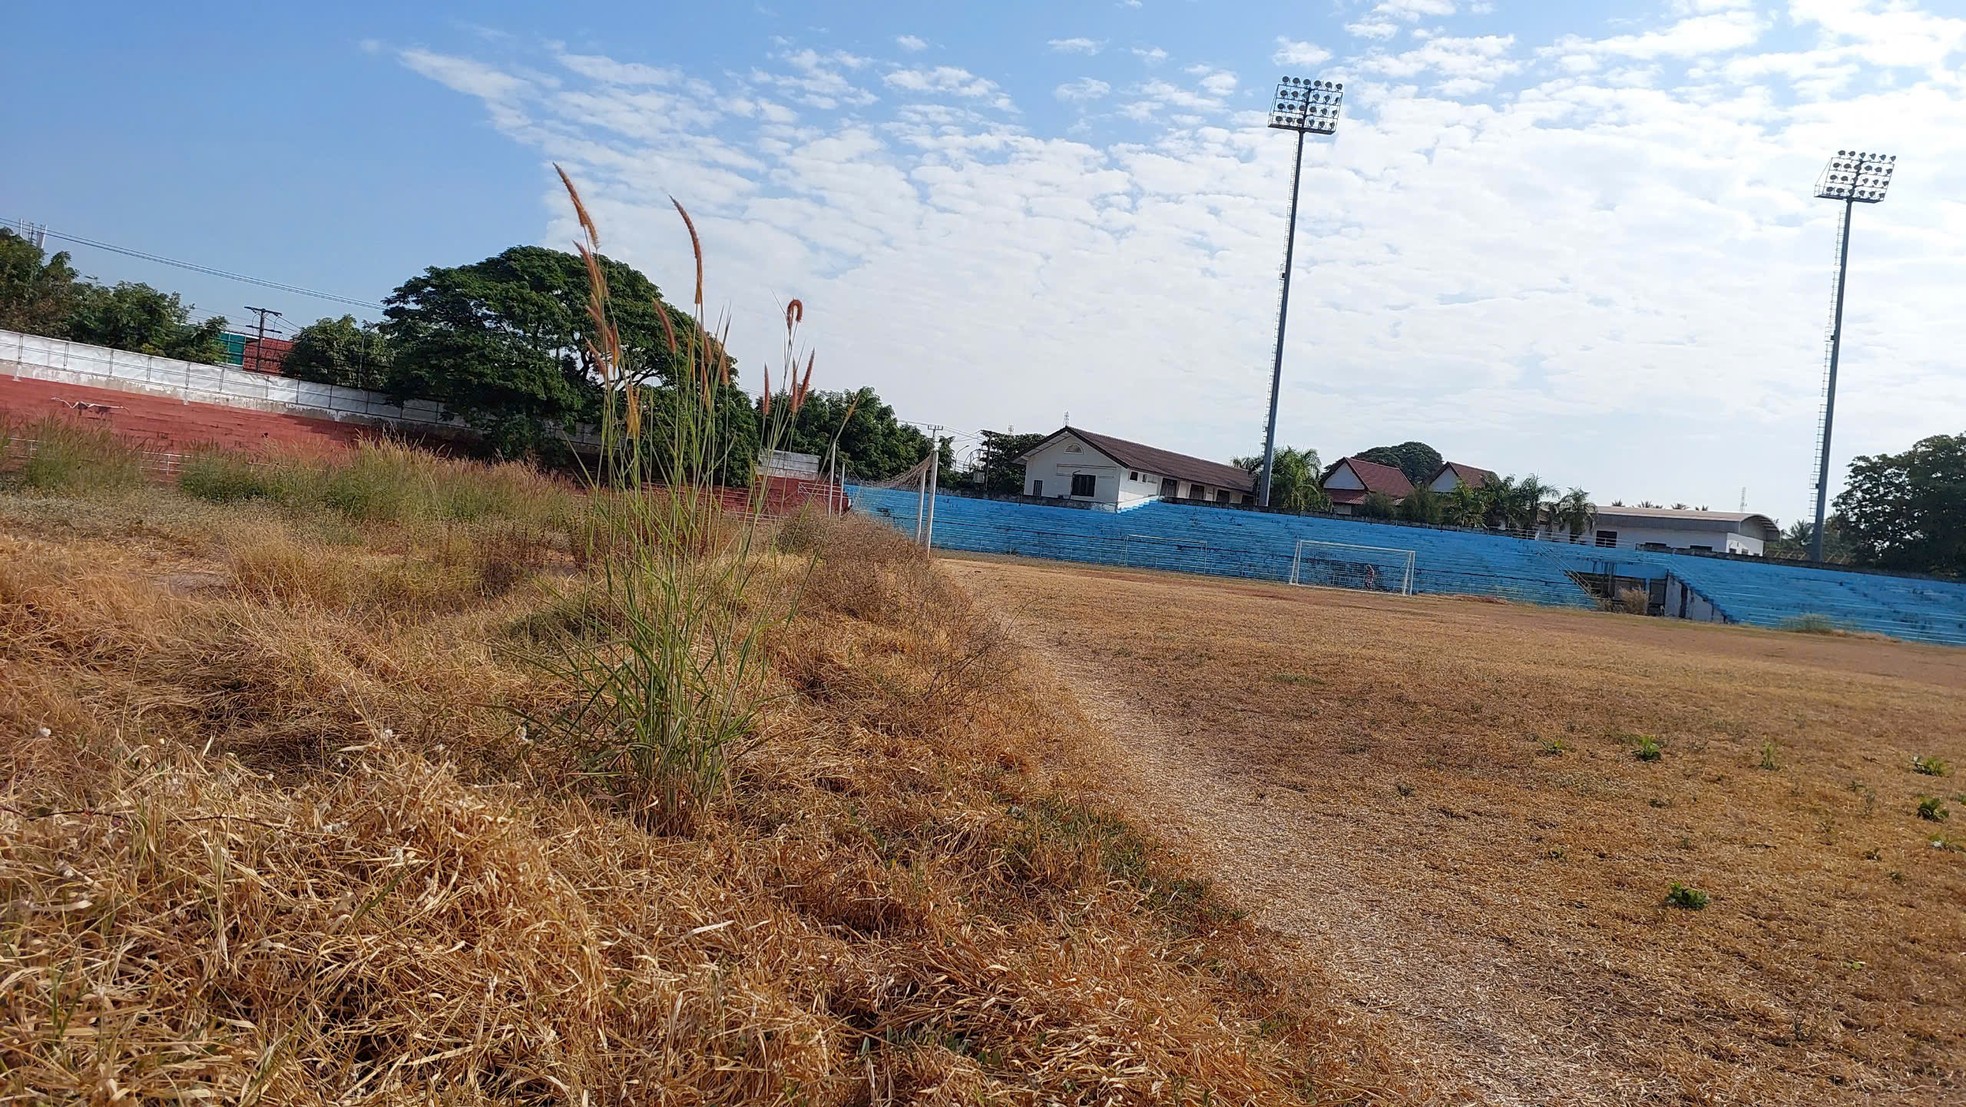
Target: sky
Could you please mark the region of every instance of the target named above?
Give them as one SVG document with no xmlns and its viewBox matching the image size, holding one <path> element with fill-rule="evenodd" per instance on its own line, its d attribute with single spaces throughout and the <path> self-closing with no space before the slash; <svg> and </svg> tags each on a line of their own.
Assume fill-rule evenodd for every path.
<svg viewBox="0 0 1966 1107">
<path fill-rule="evenodd" d="M 1052 431 L 1063 422 L 1216 459 L 1260 452 L 1270 379 L 1294 136 L 1264 126 L 1272 88 L 1283 74 L 1345 82 L 1339 133 L 1307 142 L 1277 438 L 1332 459 L 1376 445 L 1420 438 L 1455 460 L 1619 499 L 1765 511 L 1786 521 L 1809 515 L 1840 205 L 1811 195 L 1826 158 L 1843 148 L 1899 155 L 1888 200 L 1855 211 L 1831 490 L 1851 458 L 1966 429 L 1966 7 L 1957 0 L 1668 0 L 1620 4 L 1441 0 L 1321 0 L 1290 6 L 1166 0 L 912 4 L 817 2 L 795 4 L 33 5 L 9 16 L 10 57 L 0 76 L 0 218 L 372 303 L 425 266 L 470 263 L 519 242 L 568 247 L 576 230 L 553 163 L 580 182 L 609 253 L 638 266 L 681 303 L 694 277 L 672 196 L 693 213 L 707 254 L 707 294 L 752 390 L 781 354 L 783 303 L 801 298 L 820 388 L 874 387 L 904 418 L 951 428 L 962 451 L 980 428 Z M 73 245 L 77 269 L 105 280 L 148 280 L 236 321 L 267 305 L 300 322 L 358 309 Z"/>
</svg>

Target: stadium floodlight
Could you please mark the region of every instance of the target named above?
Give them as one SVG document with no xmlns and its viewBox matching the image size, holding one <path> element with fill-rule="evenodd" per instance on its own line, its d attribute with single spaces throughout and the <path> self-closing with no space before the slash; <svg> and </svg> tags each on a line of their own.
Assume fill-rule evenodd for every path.
<svg viewBox="0 0 1966 1107">
<path fill-rule="evenodd" d="M 1267 126 L 1273 129 L 1294 131 L 1297 136 L 1277 326 L 1272 378 L 1262 466 L 1259 478 L 1257 505 L 1267 508 L 1270 504 L 1276 425 L 1295 234 L 1305 134 L 1335 135 L 1343 101 L 1343 83 L 1286 76 L 1278 84 Z"/>
<path fill-rule="evenodd" d="M 1855 204 L 1877 204 L 1885 198 L 1895 167 L 1896 156 L 1866 151 L 1839 150 L 1826 166 L 1816 183 L 1815 194 L 1818 198 L 1841 200 L 1845 205 L 1841 223 L 1831 332 L 1819 440 L 1819 460 L 1815 520 L 1810 546 L 1810 559 L 1819 564 L 1822 560 L 1835 397 L 1840 351 L 1851 223 Z"/>
</svg>

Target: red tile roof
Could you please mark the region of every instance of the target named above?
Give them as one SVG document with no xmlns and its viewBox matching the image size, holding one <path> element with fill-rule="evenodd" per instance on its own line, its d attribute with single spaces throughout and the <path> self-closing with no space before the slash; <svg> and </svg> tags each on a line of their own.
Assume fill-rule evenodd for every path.
<svg viewBox="0 0 1966 1107">
<path fill-rule="evenodd" d="M 1493 471 L 1454 462 L 1444 462 L 1428 480 L 1429 486 L 1450 470 L 1456 475 L 1460 483 L 1465 484 L 1473 488 L 1479 488 L 1496 479 L 1498 475 Z"/>
<path fill-rule="evenodd" d="M 1411 493 L 1414 487 L 1399 468 L 1352 457 L 1341 458 L 1327 469 L 1320 483 L 1325 485 L 1340 467 L 1349 467 L 1365 488 L 1358 498 L 1362 501 L 1364 493 L 1379 492 L 1397 499 Z M 1346 490 L 1327 490 L 1332 492 L 1334 502 L 1353 502 L 1339 499 L 1337 494 Z"/>
</svg>

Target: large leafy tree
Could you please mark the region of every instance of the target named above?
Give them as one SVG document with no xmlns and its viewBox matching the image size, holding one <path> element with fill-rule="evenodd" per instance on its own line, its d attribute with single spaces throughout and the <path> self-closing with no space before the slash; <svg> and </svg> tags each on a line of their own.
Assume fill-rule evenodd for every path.
<svg viewBox="0 0 1966 1107">
<path fill-rule="evenodd" d="M 899 421 L 893 408 L 881 400 L 871 387 L 851 391 L 814 392 L 808 395 L 784 438 L 780 448 L 818 455 L 824 466 L 834 450 L 846 473 L 855 479 L 882 480 L 900 474 L 928 457 L 929 435 Z M 953 450 L 944 441 L 941 466 L 946 473 L 953 469 Z M 774 410 L 789 398 L 782 393 L 773 397 Z"/>
<path fill-rule="evenodd" d="M 588 313 L 589 276 L 577 254 L 522 245 L 468 266 L 434 267 L 405 283 L 387 298 L 383 331 L 393 352 L 385 389 L 398 399 L 432 399 L 476 429 L 495 452 L 505 456 L 557 452 L 564 436 L 596 416 L 601 383 L 595 358 L 596 328 Z M 688 362 L 689 344 L 696 339 L 693 320 L 661 301 L 659 290 L 645 275 L 621 262 L 599 256 L 622 349 L 621 367 L 631 382 L 661 384 Z M 675 335 L 682 356 L 671 352 L 669 335 Z"/>
<path fill-rule="evenodd" d="M 1948 575 L 1966 574 L 1966 434 L 1925 438 L 1903 453 L 1856 457 L 1851 464 L 1847 486 L 1834 503 L 1843 533 L 1854 545 L 1858 561 L 1883 567 Z"/>
<path fill-rule="evenodd" d="M 984 430 L 980 432 L 982 443 L 976 455 L 972 472 L 977 486 L 988 495 L 1012 495 L 1021 493 L 1024 485 L 1023 465 L 1015 460 L 1048 437 L 1041 433 L 1015 433 Z"/>
<path fill-rule="evenodd" d="M 51 257 L 46 256 L 42 248 L 9 230 L 0 230 L 0 328 L 55 337 L 63 336 L 80 287 L 67 252 L 57 252 Z"/>
<path fill-rule="evenodd" d="M 1280 447 L 1273 456 L 1270 507 L 1281 511 L 1300 512 L 1328 509 L 1329 500 L 1320 483 L 1322 467 L 1317 450 Z M 1259 454 L 1231 459 L 1233 464 L 1260 478 L 1263 457 Z"/>
<path fill-rule="evenodd" d="M 1375 447 L 1356 455 L 1361 459 L 1399 468 L 1411 484 L 1418 486 L 1431 478 L 1442 464 L 1442 454 L 1424 442 L 1408 441 L 1397 445 Z"/>
<path fill-rule="evenodd" d="M 77 286 L 72 307 L 63 329 L 63 336 L 84 343 L 190 361 L 216 364 L 225 361 L 223 335 L 227 320 L 218 316 L 196 324 L 190 321 L 192 306 L 183 302 L 176 293 L 165 293 L 145 283 L 124 282 L 108 287 L 87 282 Z"/>
<path fill-rule="evenodd" d="M 388 341 L 378 329 L 358 323 L 353 316 L 345 315 L 337 319 L 323 318 L 300 330 L 282 363 L 282 374 L 297 379 L 358 388 L 374 388 L 387 379 L 391 359 Z"/>
<path fill-rule="evenodd" d="M 1814 524 L 1805 520 L 1797 520 L 1789 525 L 1765 550 L 1766 556 L 1794 560 L 1806 560 L 1810 555 Z M 1840 517 L 1830 513 L 1825 522 L 1823 556 L 1824 562 L 1844 564 L 1854 562 L 1857 552 L 1845 532 Z"/>
</svg>

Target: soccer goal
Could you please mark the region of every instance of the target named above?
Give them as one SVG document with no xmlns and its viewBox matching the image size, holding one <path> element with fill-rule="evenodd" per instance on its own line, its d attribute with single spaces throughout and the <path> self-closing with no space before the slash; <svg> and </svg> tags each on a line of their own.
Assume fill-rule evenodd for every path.
<svg viewBox="0 0 1966 1107">
<path fill-rule="evenodd" d="M 1348 544 L 1314 540 L 1298 540 L 1294 553 L 1289 583 L 1412 595 L 1416 550 Z"/>
</svg>

